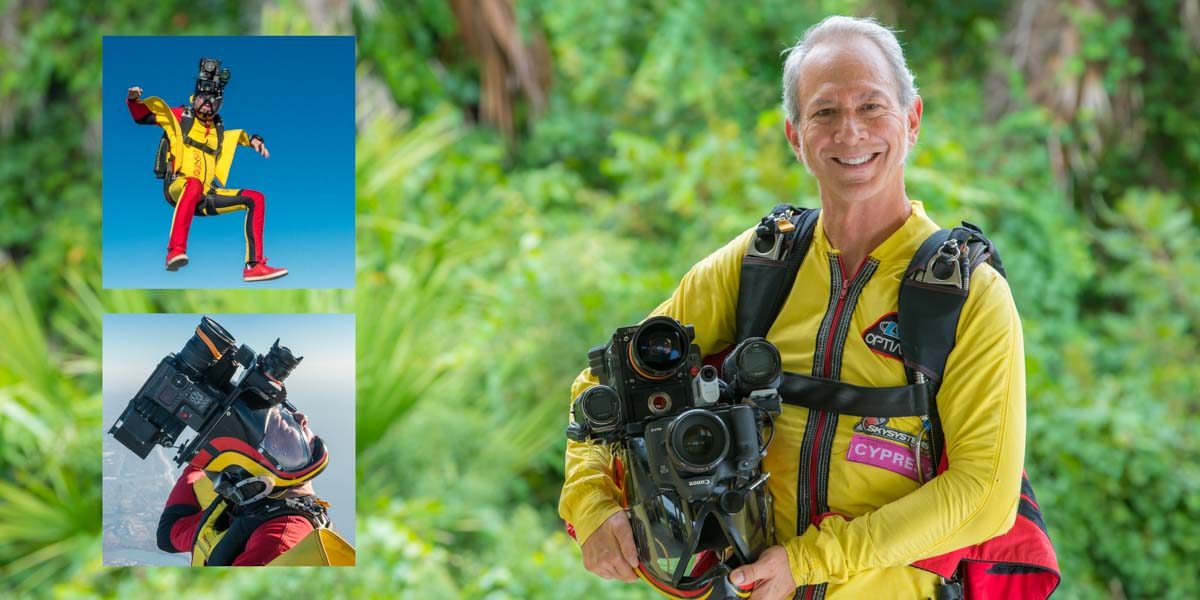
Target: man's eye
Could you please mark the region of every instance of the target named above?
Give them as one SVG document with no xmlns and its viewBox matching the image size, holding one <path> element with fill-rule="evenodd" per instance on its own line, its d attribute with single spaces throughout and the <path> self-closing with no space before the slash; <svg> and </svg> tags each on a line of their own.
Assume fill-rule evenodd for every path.
<svg viewBox="0 0 1200 600">
<path fill-rule="evenodd" d="M 829 108 L 825 108 L 817 111 L 813 116 L 821 117 L 825 117 L 830 116 L 834 114 L 834 109 Z"/>
<path fill-rule="evenodd" d="M 863 109 L 869 111 L 878 110 L 876 109 L 882 108 L 881 105 L 874 103 L 868 103 L 862 106 Z"/>
</svg>

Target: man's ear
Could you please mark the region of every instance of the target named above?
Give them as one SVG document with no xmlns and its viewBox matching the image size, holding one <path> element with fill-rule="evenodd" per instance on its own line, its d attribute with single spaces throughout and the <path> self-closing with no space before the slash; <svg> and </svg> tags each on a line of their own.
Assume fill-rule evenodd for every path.
<svg viewBox="0 0 1200 600">
<path fill-rule="evenodd" d="M 914 98 L 913 103 L 908 112 L 907 119 L 908 138 L 910 147 L 916 144 L 919 133 L 921 119 L 923 111 L 923 105 L 921 97 L 919 95 Z"/>
<path fill-rule="evenodd" d="M 799 133 L 790 120 L 785 119 L 785 135 L 792 149 L 797 161 L 803 162 L 801 157 L 800 146 Z"/>
</svg>

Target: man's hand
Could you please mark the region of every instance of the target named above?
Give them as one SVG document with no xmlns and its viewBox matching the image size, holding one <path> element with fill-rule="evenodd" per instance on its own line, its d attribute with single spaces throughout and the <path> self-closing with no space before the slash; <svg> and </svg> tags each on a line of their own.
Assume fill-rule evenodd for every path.
<svg viewBox="0 0 1200 600">
<path fill-rule="evenodd" d="M 586 541 L 582 547 L 584 565 L 587 570 L 606 579 L 617 579 L 627 582 L 635 582 L 638 578 L 634 571 L 638 564 L 637 553 L 628 517 L 624 511 L 619 511 L 606 520 Z"/>
<path fill-rule="evenodd" d="M 135 86 L 128 89 L 128 94 L 127 98 L 130 100 L 137 101 L 139 100 L 143 90 L 139 87 Z"/>
<path fill-rule="evenodd" d="M 255 137 L 250 140 L 250 146 L 263 157 L 269 159 L 270 154 L 262 139 Z"/>
<path fill-rule="evenodd" d="M 798 586 L 793 577 L 786 552 L 782 546 L 776 545 L 765 550 L 756 562 L 735 569 L 729 577 L 734 585 L 744 586 L 748 583 L 755 583 L 750 600 L 783 600 L 792 596 Z"/>
</svg>

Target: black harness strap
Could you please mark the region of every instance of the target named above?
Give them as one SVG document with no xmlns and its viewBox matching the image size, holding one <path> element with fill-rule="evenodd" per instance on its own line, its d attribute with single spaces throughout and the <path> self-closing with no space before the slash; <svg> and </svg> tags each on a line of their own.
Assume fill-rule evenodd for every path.
<svg viewBox="0 0 1200 600">
<path fill-rule="evenodd" d="M 243 552 L 249 538 L 257 528 L 267 521 L 283 516 L 295 515 L 303 517 L 309 521 L 315 529 L 330 526 L 330 520 L 324 507 L 316 502 L 312 495 L 298 498 L 265 499 L 251 505 L 236 508 L 238 514 L 231 514 L 235 509 L 232 503 L 220 517 L 228 531 L 212 549 L 206 561 L 207 566 L 228 566 Z M 197 536 L 214 508 L 227 500 L 218 499 L 205 513 L 201 520 L 201 526 L 197 528 Z"/>
<path fill-rule="evenodd" d="M 751 243 L 751 251 L 759 250 L 745 257 L 742 263 L 736 313 L 735 335 L 737 343 L 752 337 L 765 337 L 779 314 L 794 284 L 797 273 L 811 243 L 820 209 L 799 209 L 782 203 L 761 221 L 755 239 Z M 792 231 L 780 231 L 784 222 L 792 224 Z M 761 256 L 774 253 L 775 257 Z"/>
<path fill-rule="evenodd" d="M 224 128 L 222 118 L 218 115 L 213 116 L 213 124 L 217 133 L 217 144 L 215 148 L 194 140 L 190 138 L 189 134 L 194 125 L 196 118 L 190 107 L 186 106 L 182 109 L 179 121 L 183 143 L 215 157 L 220 157 L 223 148 Z M 163 179 L 167 187 L 174 178 L 173 163 L 174 158 L 171 153 L 169 139 L 165 132 L 160 139 L 159 145 L 155 156 L 154 171 L 156 178 Z"/>
<path fill-rule="evenodd" d="M 916 384 L 928 384 L 930 392 L 929 416 L 933 438 L 933 462 L 935 469 L 940 462 L 945 443 L 936 401 L 936 393 L 943 377 L 947 358 L 955 346 L 958 323 L 969 292 L 971 275 L 975 267 L 984 262 L 994 262 L 993 266 L 1003 275 L 1003 269 L 993 245 L 976 226 L 965 223 L 951 230 L 939 230 L 925 240 L 911 259 L 900 288 L 898 316 L 901 351 L 910 380 Z"/>
<path fill-rule="evenodd" d="M 970 276 L 975 267 L 986 262 L 1005 275 L 997 250 L 976 225 L 964 222 L 959 228 L 938 231 L 925 240 L 911 260 L 899 292 L 899 315 L 901 349 L 911 385 L 878 388 L 858 386 L 794 373 L 785 373 L 779 391 L 785 403 L 855 416 L 897 417 L 929 415 L 935 440 L 935 466 L 944 443 L 935 397 L 949 353 L 954 347 L 958 321 L 969 290 Z M 781 203 L 761 220 L 756 237 L 742 262 L 736 314 L 736 340 L 766 336 L 787 299 L 814 235 L 819 209 L 801 209 Z"/>
<path fill-rule="evenodd" d="M 930 388 L 928 383 L 887 387 L 867 387 L 794 373 L 784 373 L 781 384 L 778 390 L 785 403 L 813 409 L 860 417 L 889 417 L 922 416 L 929 412 Z"/>
<path fill-rule="evenodd" d="M 794 285 L 799 270 L 813 239 L 820 209 L 799 209 L 787 204 L 780 204 L 761 220 L 750 249 L 741 266 L 736 317 L 736 338 L 738 342 L 753 337 L 765 337 L 781 311 Z M 895 417 L 926 415 L 932 392 L 927 384 L 878 388 L 857 386 L 796 373 L 785 372 L 779 391 L 784 403 L 855 416 Z M 781 219 L 785 219 L 794 226 L 790 232 L 780 232 Z"/>
</svg>

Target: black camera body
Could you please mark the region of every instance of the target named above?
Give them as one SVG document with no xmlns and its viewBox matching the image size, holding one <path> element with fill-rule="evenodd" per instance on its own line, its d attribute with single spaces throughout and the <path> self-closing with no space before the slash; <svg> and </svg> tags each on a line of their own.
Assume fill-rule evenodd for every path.
<svg viewBox="0 0 1200 600">
<path fill-rule="evenodd" d="M 694 329 L 666 316 L 651 318 L 639 325 L 617 329 L 610 343 L 588 351 L 592 372 L 601 382 L 581 393 L 572 406 L 574 421 L 566 431 L 570 440 L 623 444 L 629 453 L 645 458 L 635 462 L 647 470 L 647 482 L 661 491 L 673 491 L 686 501 L 716 499 L 718 508 L 730 515 L 740 511 L 747 494 L 762 475 L 759 468 L 766 446 L 760 433 L 781 411 L 781 400 L 777 391 L 782 375 L 781 357 L 774 345 L 762 338 L 750 338 L 735 346 L 724 359 L 720 374 L 714 366 L 704 364 L 694 340 Z"/>
<path fill-rule="evenodd" d="M 223 416 L 229 414 L 234 403 L 240 401 L 253 408 L 282 404 L 295 411 L 287 400 L 283 382 L 301 360 L 276 341 L 266 355 L 259 355 L 247 345 L 236 346 L 234 338 L 212 319 L 205 316 L 181 351 L 164 357 L 127 406 L 109 433 L 143 460 L 157 444 L 170 448 L 186 427 L 198 433 L 188 444 L 180 448 L 175 460 L 180 465 L 191 459 Z M 240 366 L 241 377 L 234 379 Z"/>
<path fill-rule="evenodd" d="M 231 76 L 230 70 L 226 68 L 221 68 L 221 60 L 213 58 L 201 58 L 199 62 L 199 71 L 196 79 L 195 92 L 217 96 L 221 96 Z"/>
<path fill-rule="evenodd" d="M 757 473 L 762 455 L 759 433 L 759 421 L 753 407 L 745 405 L 730 405 L 717 408 L 689 410 L 673 418 L 657 419 L 646 425 L 644 436 L 650 478 L 660 489 L 676 491 L 686 501 L 700 501 L 717 495 L 722 509 L 731 514 L 741 509 L 741 505 L 725 494 L 746 485 Z"/>
<path fill-rule="evenodd" d="M 590 438 L 612 442 L 632 433 L 637 433 L 647 420 L 679 414 L 690 407 L 715 404 L 721 395 L 716 368 L 703 365 L 699 347 L 694 342 L 694 329 L 668 317 L 656 316 L 638 325 L 617 329 L 608 344 L 591 348 L 588 353 L 591 371 L 601 383 L 585 391 L 574 403 L 575 422 L 568 430 L 568 436 L 579 441 Z"/>
</svg>

